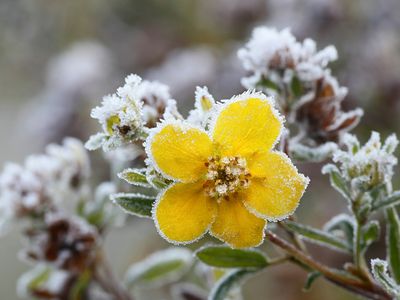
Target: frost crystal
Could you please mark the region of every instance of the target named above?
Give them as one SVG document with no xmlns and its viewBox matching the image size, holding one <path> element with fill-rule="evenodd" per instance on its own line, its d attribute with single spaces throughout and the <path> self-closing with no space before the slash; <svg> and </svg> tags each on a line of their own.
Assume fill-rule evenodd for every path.
<svg viewBox="0 0 400 300">
<path fill-rule="evenodd" d="M 90 166 L 86 151 L 80 141 L 70 138 L 64 139 L 63 146 L 51 144 L 46 149 L 46 153 L 42 155 L 32 155 L 27 158 L 23 166 L 17 164 L 11 163 L 6 164 L 3 171 L 0 175 L 0 222 L 3 226 L 13 219 L 33 214 L 39 214 L 46 209 L 51 207 L 53 203 L 81 194 L 85 192 L 85 187 L 84 183 L 90 175 Z"/>
</svg>

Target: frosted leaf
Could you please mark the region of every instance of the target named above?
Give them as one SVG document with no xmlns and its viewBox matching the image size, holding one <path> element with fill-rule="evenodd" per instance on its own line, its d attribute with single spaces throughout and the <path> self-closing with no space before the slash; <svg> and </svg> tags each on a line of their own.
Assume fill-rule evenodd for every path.
<svg viewBox="0 0 400 300">
<path fill-rule="evenodd" d="M 317 147 L 310 147 L 303 145 L 299 143 L 290 143 L 290 147 L 289 150 L 291 155 L 290 156 L 299 161 L 320 162 L 325 160 L 331 157 L 333 153 L 337 150 L 338 146 L 332 142 L 328 142 Z"/>
<path fill-rule="evenodd" d="M 395 281 L 389 274 L 388 269 L 388 264 L 386 261 L 379 259 L 372 259 L 371 261 L 371 265 L 372 273 L 374 277 L 380 284 L 380 285 L 384 287 L 386 291 L 388 291 L 391 295 L 395 297 L 395 299 L 400 299 L 400 287 Z"/>
<path fill-rule="evenodd" d="M 171 248 L 159 251 L 152 254 L 145 259 L 131 266 L 125 276 L 125 281 L 129 286 L 136 285 L 143 287 L 158 287 L 168 283 L 171 283 L 181 278 L 189 269 L 192 265 L 193 261 L 193 256 L 192 252 L 184 248 Z"/>
</svg>

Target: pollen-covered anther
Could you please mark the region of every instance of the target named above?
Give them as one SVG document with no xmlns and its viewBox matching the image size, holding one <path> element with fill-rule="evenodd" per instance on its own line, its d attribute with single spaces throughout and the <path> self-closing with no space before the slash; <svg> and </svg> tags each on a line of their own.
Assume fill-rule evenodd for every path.
<svg viewBox="0 0 400 300">
<path fill-rule="evenodd" d="M 209 158 L 205 164 L 208 169 L 204 186 L 207 193 L 210 197 L 217 198 L 226 198 L 231 194 L 237 192 L 241 189 L 244 189 L 248 187 L 250 183 L 250 179 L 251 175 L 248 170 L 246 160 L 243 158 L 235 156 L 231 156 L 223 157 L 215 156 Z"/>
</svg>

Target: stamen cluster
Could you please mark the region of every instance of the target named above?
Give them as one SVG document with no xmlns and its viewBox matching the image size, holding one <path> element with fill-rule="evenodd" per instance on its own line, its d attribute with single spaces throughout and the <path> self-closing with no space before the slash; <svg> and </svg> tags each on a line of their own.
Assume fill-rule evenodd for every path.
<svg viewBox="0 0 400 300">
<path fill-rule="evenodd" d="M 235 156 L 221 157 L 215 156 L 209 158 L 205 164 L 208 169 L 204 186 L 208 195 L 214 198 L 228 198 L 230 194 L 237 192 L 239 189 L 243 189 L 248 187 L 250 183 L 250 179 L 251 175 L 247 167 L 246 159 Z"/>
</svg>

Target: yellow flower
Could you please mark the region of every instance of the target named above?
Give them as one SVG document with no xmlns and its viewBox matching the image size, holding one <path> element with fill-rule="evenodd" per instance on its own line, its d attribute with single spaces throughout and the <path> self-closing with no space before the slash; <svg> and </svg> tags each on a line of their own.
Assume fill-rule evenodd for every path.
<svg viewBox="0 0 400 300">
<path fill-rule="evenodd" d="M 160 124 L 149 137 L 146 143 L 146 150 L 158 171 L 168 178 L 176 182 L 160 194 L 153 210 L 153 217 L 157 227 L 162 236 L 171 242 L 183 244 L 193 242 L 208 231 L 214 236 L 235 248 L 253 247 L 259 245 L 263 240 L 266 220 L 276 221 L 285 218 L 294 212 L 308 183 L 308 178 L 298 173 L 296 168 L 285 154 L 272 150 L 280 135 L 282 128 L 282 120 L 270 101 L 261 93 L 244 93 L 220 105 L 219 112 L 211 125 L 210 133 L 184 122 L 167 122 Z"/>
</svg>

